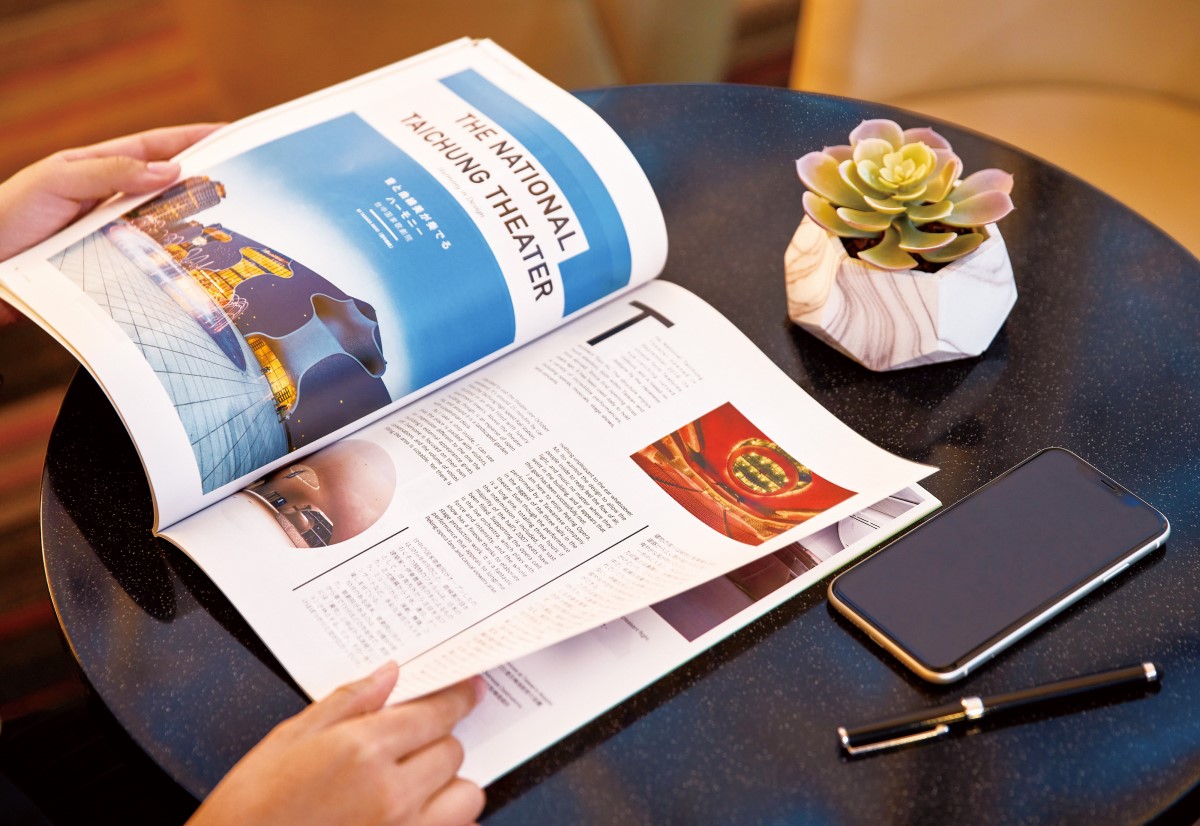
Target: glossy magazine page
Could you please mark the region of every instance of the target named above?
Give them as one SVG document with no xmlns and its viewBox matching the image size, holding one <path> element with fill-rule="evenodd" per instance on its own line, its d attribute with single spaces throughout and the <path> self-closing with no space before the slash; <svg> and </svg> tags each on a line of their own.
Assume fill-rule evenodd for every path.
<svg viewBox="0 0 1200 826">
<path fill-rule="evenodd" d="M 722 315 L 682 287 L 655 279 L 319 451 L 269 474 L 251 487 L 175 524 L 164 535 L 190 555 L 224 592 L 302 688 L 315 698 L 391 659 L 402 664 L 394 700 L 417 696 L 653 605 L 777 552 L 800 554 L 796 544 L 910 486 L 934 469 L 892 456 L 854 433 L 804 392 Z M 702 636 L 703 619 L 686 600 L 664 608 L 686 635 Z M 755 590 L 779 571 L 768 558 L 764 572 L 738 580 Z"/>
<path fill-rule="evenodd" d="M 649 184 L 625 146 L 595 114 L 491 43 L 463 40 L 234 124 L 183 154 L 183 179 L 151 200 L 110 203 L 70 229 L 5 265 L 0 278 L 15 302 L 65 343 L 95 375 L 127 425 L 152 484 L 158 525 L 169 525 L 271 470 L 552 329 L 582 309 L 658 274 L 666 257 L 666 230 Z"/>
<path fill-rule="evenodd" d="M 478 708 L 455 729 L 467 752 L 462 775 L 482 784 L 490 783 L 565 736 L 858 557 L 937 508 L 940 502 L 920 486 L 915 484 L 768 555 L 668 599 L 527 656 L 489 670 L 483 675 L 488 691 Z"/>
</svg>

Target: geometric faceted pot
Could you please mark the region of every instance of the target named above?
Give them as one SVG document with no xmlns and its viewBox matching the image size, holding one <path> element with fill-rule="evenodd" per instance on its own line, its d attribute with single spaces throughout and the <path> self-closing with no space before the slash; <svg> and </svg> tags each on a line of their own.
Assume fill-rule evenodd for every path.
<svg viewBox="0 0 1200 826">
<path fill-rule="evenodd" d="M 985 227 L 986 239 L 975 251 L 946 265 L 936 273 L 883 271 L 847 254 L 839 238 L 826 231 L 806 216 L 798 227 L 785 256 L 789 318 L 798 325 L 869 369 L 883 371 L 980 355 L 992 341 L 1016 301 L 1016 284 L 1002 237 L 994 224 Z"/>
</svg>

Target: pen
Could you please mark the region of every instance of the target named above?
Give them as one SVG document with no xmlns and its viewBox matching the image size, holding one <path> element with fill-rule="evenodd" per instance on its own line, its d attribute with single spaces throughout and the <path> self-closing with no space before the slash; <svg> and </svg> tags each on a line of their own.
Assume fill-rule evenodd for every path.
<svg viewBox="0 0 1200 826">
<path fill-rule="evenodd" d="M 984 697 L 963 697 L 959 701 L 853 728 L 838 727 L 838 734 L 843 747 L 851 756 L 905 745 L 942 736 L 949 732 L 951 726 L 1026 707 L 1056 702 L 1068 697 L 1102 691 L 1124 686 L 1153 684 L 1160 680 L 1160 672 L 1153 663 L 1147 662 L 1136 665 L 1072 678 L 1040 686 Z"/>
</svg>

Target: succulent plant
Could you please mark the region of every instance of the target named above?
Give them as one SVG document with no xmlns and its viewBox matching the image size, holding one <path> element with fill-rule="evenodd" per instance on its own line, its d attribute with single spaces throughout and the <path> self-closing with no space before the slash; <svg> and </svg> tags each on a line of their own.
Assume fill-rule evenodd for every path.
<svg viewBox="0 0 1200 826">
<path fill-rule="evenodd" d="M 979 171 L 961 180 L 962 164 L 946 139 L 930 128 L 903 129 L 890 119 L 865 120 L 849 134 L 850 144 L 808 153 L 797 161 L 798 176 L 807 188 L 802 200 L 806 215 L 827 231 L 848 239 L 880 239 L 876 244 L 858 252 L 859 258 L 883 270 L 911 270 L 919 264 L 916 256 L 931 264 L 945 263 L 974 251 L 986 237 L 985 225 L 998 221 L 1014 208 L 1010 196 L 1013 176 L 996 168 Z"/>
</svg>

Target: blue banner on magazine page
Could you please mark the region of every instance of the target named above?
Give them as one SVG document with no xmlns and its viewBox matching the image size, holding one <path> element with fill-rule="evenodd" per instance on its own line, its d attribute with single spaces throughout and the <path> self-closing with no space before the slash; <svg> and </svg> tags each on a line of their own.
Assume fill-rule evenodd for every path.
<svg viewBox="0 0 1200 826">
<path fill-rule="evenodd" d="M 468 213 L 427 170 L 355 114 L 349 114 L 279 139 L 212 169 L 216 180 L 241 175 L 262 189 L 264 179 L 275 181 L 274 190 L 244 201 L 245 221 L 267 224 L 266 212 L 281 214 L 271 227 L 294 246 L 317 247 L 304 256 L 322 256 L 321 274 L 349 293 L 373 305 L 378 315 L 378 335 L 387 367 L 381 377 L 394 400 L 514 342 L 515 326 L 510 294 L 493 254 Z M 236 194 L 226 180 L 227 201 L 232 207 Z"/>
<path fill-rule="evenodd" d="M 618 134 L 583 100 L 559 88 L 490 41 L 464 38 L 214 129 L 178 155 L 179 178 L 157 192 L 117 194 L 56 234 L 0 265 L 0 293 L 74 351 L 121 415 L 150 481 L 156 532 L 278 472 L 299 473 L 306 458 L 497 359 L 501 360 L 664 270 L 668 241 L 665 223 L 650 181 Z"/>
<path fill-rule="evenodd" d="M 174 403 L 198 461 L 204 491 L 213 490 L 514 342 L 515 322 L 510 293 L 494 256 L 471 217 L 431 174 L 357 115 L 347 114 L 264 144 L 187 179 L 66 250 L 51 261 L 105 308 L 143 353 Z"/>
<path fill-rule="evenodd" d="M 564 293 L 564 316 L 627 286 L 631 273 L 631 256 L 628 238 L 616 206 L 594 169 L 575 146 L 553 125 L 473 70 L 466 70 L 442 79 L 443 84 L 506 130 L 532 154 L 556 182 L 581 223 L 589 245 L 586 251 L 559 263 Z"/>
</svg>

